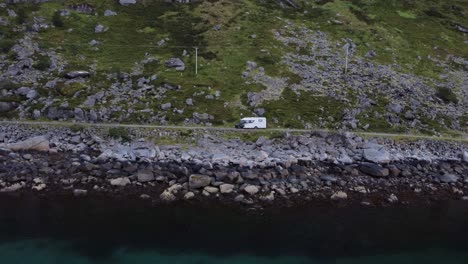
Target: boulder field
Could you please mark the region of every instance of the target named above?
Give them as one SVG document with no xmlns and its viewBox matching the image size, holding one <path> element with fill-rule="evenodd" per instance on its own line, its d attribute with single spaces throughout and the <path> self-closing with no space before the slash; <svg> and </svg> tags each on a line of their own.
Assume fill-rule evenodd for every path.
<svg viewBox="0 0 468 264">
<path fill-rule="evenodd" d="M 39 194 L 62 193 L 78 196 L 98 194 L 121 196 L 132 195 L 155 202 L 170 202 L 178 200 L 214 200 L 245 204 L 279 204 L 287 201 L 306 202 L 317 200 L 335 203 L 358 202 L 365 205 L 411 203 L 413 199 L 421 198 L 428 201 L 444 199 L 468 199 L 468 175 L 467 144 L 463 142 L 422 140 L 394 140 L 387 138 L 373 138 L 365 139 L 351 133 L 337 134 L 311 131 L 298 134 L 284 133 L 282 137 L 272 139 L 261 137 L 253 141 L 243 141 L 239 139 L 227 139 L 215 132 L 202 130 L 186 139 L 169 144 L 163 142 L 156 136 L 182 132 L 156 131 L 140 133 L 138 139 L 132 134 L 129 142 L 111 138 L 97 129 L 89 128 L 78 131 L 63 127 L 33 127 L 14 125 L 5 125 L 0 128 L 0 193 L 14 193 L 31 192 Z"/>
</svg>

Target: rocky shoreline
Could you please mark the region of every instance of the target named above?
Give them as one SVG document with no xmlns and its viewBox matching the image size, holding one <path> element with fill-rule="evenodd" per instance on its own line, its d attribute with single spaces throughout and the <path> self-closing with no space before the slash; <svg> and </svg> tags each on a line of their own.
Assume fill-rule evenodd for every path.
<svg viewBox="0 0 468 264">
<path fill-rule="evenodd" d="M 137 130 L 129 131 L 127 142 L 112 138 L 107 132 L 94 128 L 74 128 L 37 126 L 5 125 L 0 128 L 0 193 L 4 195 L 31 193 L 42 195 L 104 196 L 137 198 L 155 203 L 182 201 L 200 202 L 215 201 L 252 206 L 286 206 L 301 203 L 323 202 L 337 204 L 359 203 L 366 206 L 380 206 L 459 199 L 468 200 L 468 144 L 463 142 L 449 142 L 424 140 L 410 141 L 375 138 L 365 139 L 350 133 L 335 134 L 320 132 L 312 132 L 297 134 L 285 133 L 274 138 L 260 137 L 251 142 L 238 139 L 227 139 L 213 131 L 197 131 L 189 134 L 185 131 L 145 131 Z M 173 137 L 177 144 L 162 143 L 163 138 Z"/>
</svg>

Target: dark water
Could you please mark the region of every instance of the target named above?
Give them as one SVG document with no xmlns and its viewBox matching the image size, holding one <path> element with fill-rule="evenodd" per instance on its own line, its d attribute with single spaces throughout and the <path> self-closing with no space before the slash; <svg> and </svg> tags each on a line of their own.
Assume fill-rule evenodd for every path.
<svg viewBox="0 0 468 264">
<path fill-rule="evenodd" d="M 260 214 L 221 206 L 208 207 L 183 204 L 152 207 L 141 202 L 113 201 L 94 198 L 77 199 L 68 198 L 40 199 L 32 197 L 15 198 L 0 196 L 0 263 L 68 263 L 72 264 L 105 263 L 179 263 L 183 264 L 224 263 L 228 264 L 247 263 L 441 263 L 468 263 L 468 204 L 459 202 L 441 204 L 428 208 L 333 208 L 318 206 L 266 211 Z"/>
</svg>

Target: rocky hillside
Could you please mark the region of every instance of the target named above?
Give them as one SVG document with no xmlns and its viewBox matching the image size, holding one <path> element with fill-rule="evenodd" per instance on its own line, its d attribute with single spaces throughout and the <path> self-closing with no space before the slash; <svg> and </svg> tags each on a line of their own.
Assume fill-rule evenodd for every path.
<svg viewBox="0 0 468 264">
<path fill-rule="evenodd" d="M 25 119 L 168 124 L 197 124 L 230 126 L 242 116 L 260 115 L 269 118 L 271 127 L 320 128 L 439 134 L 466 132 L 468 119 L 468 3 L 462 0 L 445 1 L 425 0 L 385 1 L 355 0 L 284 0 L 272 1 L 248 0 L 172 1 L 123 0 L 44 1 L 10 0 L 0 3 L 0 116 L 4 118 Z M 195 46 L 198 48 L 198 66 L 196 70 Z"/>
</svg>

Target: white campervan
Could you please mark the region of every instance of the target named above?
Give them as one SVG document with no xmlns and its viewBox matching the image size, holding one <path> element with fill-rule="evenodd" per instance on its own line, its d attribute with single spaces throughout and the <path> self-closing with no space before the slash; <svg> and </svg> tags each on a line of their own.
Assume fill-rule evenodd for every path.
<svg viewBox="0 0 468 264">
<path fill-rule="evenodd" d="M 267 123 L 266 118 L 262 117 L 245 117 L 247 118 L 242 118 L 240 122 L 235 126 L 236 128 L 247 129 L 255 129 L 260 128 L 264 129 L 267 127 Z"/>
</svg>

